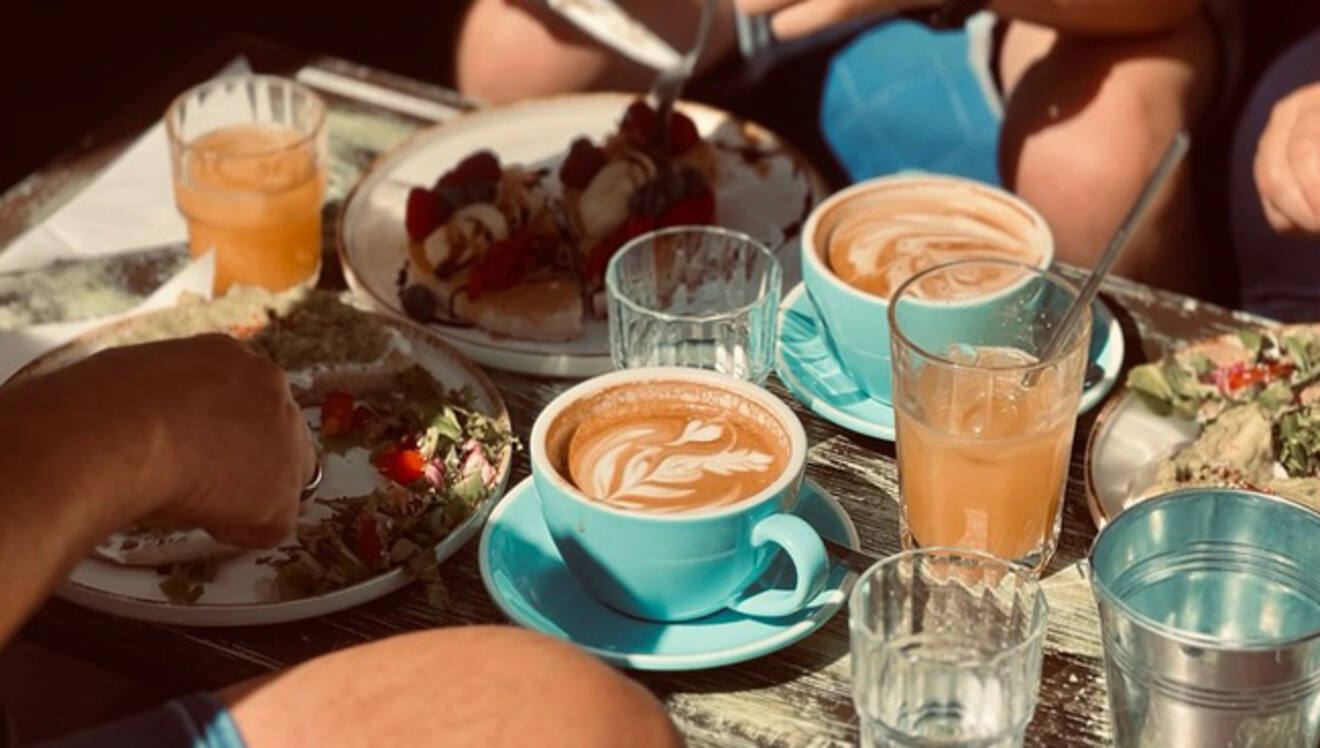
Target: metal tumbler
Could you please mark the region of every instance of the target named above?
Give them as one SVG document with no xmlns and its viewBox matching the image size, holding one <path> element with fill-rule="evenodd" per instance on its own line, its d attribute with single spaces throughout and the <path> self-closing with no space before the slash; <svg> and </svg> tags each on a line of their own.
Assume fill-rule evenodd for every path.
<svg viewBox="0 0 1320 748">
<path fill-rule="evenodd" d="M 1315 746 L 1320 738 L 1320 514 L 1284 499 L 1237 489 L 1187 489 L 1148 499 L 1117 515 L 1097 536 L 1089 556 L 1091 581 L 1100 613 L 1106 673 L 1116 746 L 1202 747 Z"/>
</svg>

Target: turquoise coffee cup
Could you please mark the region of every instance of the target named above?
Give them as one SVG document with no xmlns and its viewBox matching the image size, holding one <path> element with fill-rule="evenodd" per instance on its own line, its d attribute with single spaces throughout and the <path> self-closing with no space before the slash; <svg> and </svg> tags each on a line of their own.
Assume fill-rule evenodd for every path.
<svg viewBox="0 0 1320 748">
<path fill-rule="evenodd" d="M 832 233 L 842 225 L 866 218 L 867 211 L 879 208 L 893 213 L 896 200 L 903 206 L 897 219 L 875 219 L 876 229 L 885 231 L 894 242 L 933 248 L 944 255 L 944 260 L 923 260 L 918 270 L 947 261 L 981 258 L 977 250 L 978 237 L 994 238 L 1001 231 L 1025 242 L 1038 257 L 1026 263 L 1038 268 L 1048 268 L 1054 256 L 1053 238 L 1043 217 L 1025 202 L 1004 190 L 972 180 L 936 174 L 908 173 L 862 181 L 833 195 L 814 208 L 803 228 L 802 276 L 829 348 L 845 372 L 867 395 L 884 402 L 892 402 L 888 298 L 864 291 L 843 281 L 829 265 L 828 252 Z M 989 314 L 1009 296 L 1002 290 L 960 304 L 970 315 Z M 944 248 L 957 245 L 957 251 Z"/>
<path fill-rule="evenodd" d="M 810 604 L 823 588 L 829 567 L 821 539 L 806 521 L 790 513 L 796 504 L 805 466 L 806 438 L 800 422 L 780 399 L 756 385 L 715 372 L 676 367 L 621 370 L 587 380 L 562 393 L 543 410 L 533 426 L 530 447 L 533 479 L 548 529 L 564 561 L 587 591 L 610 607 L 637 618 L 674 622 L 701 617 L 728 607 L 756 618 L 792 615 Z M 669 513 L 621 508 L 588 498 L 567 479 L 566 454 L 574 423 L 592 406 L 592 396 L 619 386 L 646 387 L 648 383 L 678 382 L 729 391 L 758 406 L 781 428 L 787 444 L 784 470 L 764 489 L 731 505 Z M 794 590 L 758 589 L 753 585 L 781 549 L 796 569 Z"/>
</svg>

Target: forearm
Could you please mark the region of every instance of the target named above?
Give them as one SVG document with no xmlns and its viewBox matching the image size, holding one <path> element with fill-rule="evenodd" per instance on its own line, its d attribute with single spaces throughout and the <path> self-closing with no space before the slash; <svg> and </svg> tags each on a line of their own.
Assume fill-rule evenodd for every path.
<svg viewBox="0 0 1320 748">
<path fill-rule="evenodd" d="M 1160 33 L 1179 26 L 1196 13 L 1202 0 L 994 0 L 989 8 L 1004 17 L 1049 27 L 1064 33 L 1083 35 L 1115 35 Z"/>
<path fill-rule="evenodd" d="M 113 425 L 103 430 L 85 419 L 94 418 L 96 392 L 67 392 L 58 381 L 33 380 L 0 389 L 0 432 L 5 433 L 0 454 L 0 567 L 6 575 L 4 602 L 0 607 L 0 644 L 4 643 L 95 542 L 116 525 L 136 518 L 135 506 L 118 499 L 116 492 L 132 483 L 131 477 L 101 456 L 120 438 Z"/>
</svg>

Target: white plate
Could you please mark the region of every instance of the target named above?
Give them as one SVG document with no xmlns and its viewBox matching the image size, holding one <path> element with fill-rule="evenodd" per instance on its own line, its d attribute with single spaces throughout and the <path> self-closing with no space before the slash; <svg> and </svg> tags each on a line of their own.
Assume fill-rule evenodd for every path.
<svg viewBox="0 0 1320 748">
<path fill-rule="evenodd" d="M 55 594 L 85 607 L 133 619 L 170 624 L 206 626 L 235 626 L 279 623 L 313 617 L 349 608 L 400 589 L 412 581 L 403 569 L 395 569 L 355 585 L 315 597 L 276 602 L 264 599 L 263 588 L 274 575 L 271 568 L 255 562 L 268 551 L 241 554 L 221 564 L 217 578 L 208 584 L 199 602 L 190 605 L 171 603 L 158 587 L 162 578 L 154 569 L 123 566 L 92 558 L 82 560 Z M 391 324 L 410 338 L 414 360 L 449 388 L 468 386 L 475 395 L 475 409 L 508 422 L 508 413 L 500 394 L 480 370 L 460 354 L 425 332 L 383 317 L 382 322 Z M 507 450 L 497 466 L 498 473 L 490 494 L 479 507 L 435 548 L 437 557 L 442 563 L 479 532 L 489 512 L 503 492 L 510 472 L 512 450 Z M 39 358 L 16 376 L 40 374 L 73 362 L 98 350 L 107 332 L 133 320 L 129 319 L 85 336 Z M 330 456 L 325 463 L 326 474 L 317 496 L 330 496 L 347 482 L 360 485 L 379 479 L 367 461 L 364 449 L 355 461 Z M 302 520 L 314 518 L 316 512 L 329 511 L 323 506 L 308 502 Z M 309 414 L 314 422 L 317 415 L 313 409 Z"/>
<path fill-rule="evenodd" d="M 600 93 L 561 96 L 477 111 L 423 131 L 380 159 L 349 194 L 336 231 L 340 257 L 348 284 L 383 310 L 406 319 L 398 298 L 399 271 L 406 267 L 407 238 L 404 228 L 405 197 L 412 186 L 431 186 L 439 175 L 476 150 L 490 149 L 506 164 L 556 168 L 573 139 L 584 136 L 598 142 L 613 131 L 634 94 Z M 824 194 L 824 181 L 800 155 L 771 132 L 717 109 L 682 101 L 677 108 L 691 116 L 703 137 L 737 148 L 751 144 L 783 154 L 750 162 L 735 150 L 717 148 L 720 175 L 716 185 L 718 224 L 751 234 L 778 252 L 785 271 L 786 290 L 796 284 L 798 271 L 796 234 L 810 209 Z M 607 324 L 602 320 L 590 319 L 581 338 L 567 343 L 523 340 L 495 336 L 478 329 L 436 325 L 427 327 L 481 364 L 523 373 L 581 378 L 611 370 Z"/>
<path fill-rule="evenodd" d="M 1156 414 L 1134 392 L 1126 391 L 1103 408 L 1097 416 L 1088 440 L 1085 456 L 1085 484 L 1090 512 L 1098 529 L 1127 506 L 1130 495 L 1138 495 L 1150 482 L 1157 464 L 1170 456 L 1176 447 L 1195 438 L 1199 430 L 1194 420 Z"/>
</svg>

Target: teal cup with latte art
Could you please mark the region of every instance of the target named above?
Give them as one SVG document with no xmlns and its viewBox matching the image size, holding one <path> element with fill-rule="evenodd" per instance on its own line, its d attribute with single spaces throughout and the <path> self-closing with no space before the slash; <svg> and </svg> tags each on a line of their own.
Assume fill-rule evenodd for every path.
<svg viewBox="0 0 1320 748">
<path fill-rule="evenodd" d="M 959 177 L 913 172 L 861 181 L 833 195 L 815 207 L 803 226 L 801 262 L 802 277 L 828 349 L 851 380 L 872 399 L 891 403 L 891 336 L 887 314 L 892 295 L 908 278 L 933 267 L 966 260 L 995 260 L 1043 269 L 1050 267 L 1054 254 L 1053 238 L 1043 217 L 1024 201 L 1001 189 Z M 951 322 L 966 331 L 993 326 L 996 313 L 1022 304 L 1021 293 L 1030 293 L 1029 275 L 998 275 L 970 280 L 954 302 L 944 302 L 925 329 L 934 337 L 949 332 Z"/>
<path fill-rule="evenodd" d="M 568 568 L 589 593 L 612 608 L 638 618 L 661 621 L 690 620 L 728 608 L 752 617 L 789 616 L 811 605 L 823 588 L 829 567 L 821 539 L 805 521 L 791 513 L 797 503 L 806 457 L 806 437 L 799 421 L 781 400 L 756 385 L 720 373 L 675 367 L 622 370 L 588 380 L 564 392 L 545 408 L 533 426 L 530 445 L 533 479 L 549 531 Z M 796 582 L 791 590 L 758 583 L 781 552 L 792 567 Z"/>
</svg>

